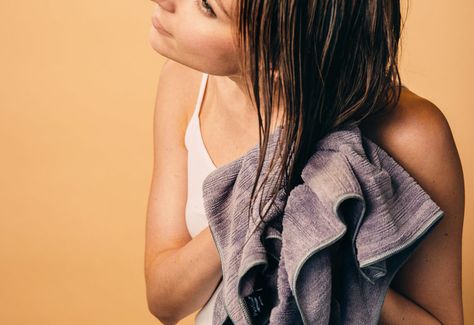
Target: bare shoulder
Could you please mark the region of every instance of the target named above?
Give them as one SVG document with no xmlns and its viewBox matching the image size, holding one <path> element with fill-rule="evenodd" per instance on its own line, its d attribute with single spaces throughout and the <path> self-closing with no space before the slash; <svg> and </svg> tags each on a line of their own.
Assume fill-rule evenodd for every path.
<svg viewBox="0 0 474 325">
<path fill-rule="evenodd" d="M 386 151 L 398 162 L 436 199 L 442 204 L 450 202 L 446 195 L 450 196 L 455 193 L 447 193 L 447 188 L 443 189 L 443 182 L 448 182 L 452 185 L 459 188 L 462 177 L 462 168 L 451 128 L 443 112 L 432 102 L 404 88 L 398 105 L 394 110 L 382 118 L 371 121 L 361 131 Z M 440 178 L 439 174 L 447 175 L 448 170 L 452 173 L 447 177 Z"/>
<path fill-rule="evenodd" d="M 443 112 L 432 102 L 404 88 L 399 103 L 395 109 L 384 117 L 366 122 L 365 126 L 361 128 L 363 133 L 387 152 L 399 163 L 405 168 L 442 208 L 446 208 L 450 205 L 457 204 L 459 209 L 461 195 L 460 190 L 464 191 L 462 166 L 451 128 Z"/>
<path fill-rule="evenodd" d="M 399 104 L 394 111 L 379 120 L 369 122 L 361 131 L 388 153 L 415 179 L 444 212 L 444 217 L 395 276 L 390 286 L 428 311 L 444 324 L 461 324 L 463 320 L 461 274 L 461 263 L 462 233 L 465 203 L 464 178 L 460 159 L 449 123 L 440 109 L 432 102 L 404 88 Z"/>
<path fill-rule="evenodd" d="M 200 83 L 202 76 L 202 72 L 193 69 L 172 60 L 167 59 L 161 69 L 156 98 L 162 103 L 161 107 L 167 107 L 168 112 L 173 118 L 177 118 L 180 123 L 180 130 L 183 136 L 193 111 L 199 90 Z"/>
</svg>

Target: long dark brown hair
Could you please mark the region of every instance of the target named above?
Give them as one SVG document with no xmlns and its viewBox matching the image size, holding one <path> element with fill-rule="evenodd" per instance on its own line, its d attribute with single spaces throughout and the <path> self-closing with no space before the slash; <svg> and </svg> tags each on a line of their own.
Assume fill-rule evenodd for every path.
<svg viewBox="0 0 474 325">
<path fill-rule="evenodd" d="M 272 204 L 281 188 L 288 194 L 301 181 L 300 173 L 314 151 L 316 142 L 341 125 L 359 125 L 366 117 L 384 113 L 397 105 L 401 91 L 401 80 L 398 67 L 398 52 L 401 28 L 400 0 L 234 0 L 236 39 L 241 55 L 241 68 L 247 82 L 247 89 L 258 111 L 260 148 L 256 179 L 252 190 L 249 215 L 257 197 L 256 190 L 267 151 L 267 146 L 270 134 L 270 123 L 276 107 L 283 107 L 283 129 L 270 165 L 277 170 L 271 180 L 266 172 L 262 185 L 271 181 L 273 188 L 270 195 Z M 266 214 L 261 212 L 262 200 L 259 207 L 259 214 L 263 222 Z M 278 157 L 279 165 L 275 168 L 274 158 Z"/>
</svg>

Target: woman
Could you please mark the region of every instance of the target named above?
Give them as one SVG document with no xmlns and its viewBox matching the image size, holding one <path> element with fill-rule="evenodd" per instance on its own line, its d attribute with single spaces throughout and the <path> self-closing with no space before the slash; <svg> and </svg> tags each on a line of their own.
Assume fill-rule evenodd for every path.
<svg viewBox="0 0 474 325">
<path fill-rule="evenodd" d="M 449 125 L 441 111 L 432 103 L 401 86 L 397 63 L 398 44 L 400 36 L 400 0 L 331 1 L 327 0 L 292 1 L 238 0 L 155 0 L 157 5 L 152 20 L 150 43 L 154 50 L 168 59 L 162 69 L 156 97 L 154 128 L 155 160 L 147 214 L 145 268 L 148 304 L 150 312 L 166 324 L 173 324 L 202 307 L 196 318 L 196 324 L 211 324 L 214 298 L 222 275 L 220 260 L 206 220 L 201 200 L 202 181 L 208 173 L 242 156 L 258 143 L 264 151 L 269 136 L 279 124 L 285 127 L 279 154 L 284 164 L 275 167 L 280 177 L 272 182 L 274 194 L 285 178 L 290 189 L 300 182 L 299 174 L 312 152 L 316 141 L 343 123 L 358 125 L 364 135 L 384 149 L 408 171 L 445 212 L 445 217 L 396 275 L 386 296 L 379 324 L 463 324 L 461 284 L 461 239 L 464 209 L 464 184 L 461 164 Z M 256 196 L 255 185 L 252 194 Z"/>
</svg>

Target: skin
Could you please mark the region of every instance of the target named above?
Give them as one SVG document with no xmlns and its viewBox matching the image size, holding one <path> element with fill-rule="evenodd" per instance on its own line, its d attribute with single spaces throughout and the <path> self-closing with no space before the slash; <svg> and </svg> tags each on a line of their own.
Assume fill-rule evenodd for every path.
<svg viewBox="0 0 474 325">
<path fill-rule="evenodd" d="M 161 25 L 173 35 L 165 38 L 152 27 L 150 31 L 150 43 L 154 50 L 175 61 L 197 70 L 208 72 L 213 75 L 226 76 L 239 80 L 238 56 L 232 40 L 231 20 L 220 8 L 214 0 L 208 2 L 215 10 L 216 17 L 210 16 L 206 11 L 204 4 L 198 3 L 194 0 L 156 0 L 157 5 L 153 13 L 159 20 Z M 221 0 L 227 12 L 230 12 L 231 1 Z"/>
<path fill-rule="evenodd" d="M 179 0 L 155 0 L 156 8 L 153 13 L 169 33 L 164 35 L 151 26 L 150 43 L 153 49 L 168 59 L 162 69 L 156 95 L 154 128 L 155 159 L 147 213 L 145 263 L 147 299 L 150 312 L 165 324 L 174 324 L 204 305 L 218 284 L 222 275 L 219 256 L 208 226 L 192 239 L 187 229 L 184 216 L 187 193 L 187 151 L 184 145 L 184 134 L 193 111 L 203 71 L 210 74 L 200 116 L 203 140 L 213 162 L 218 168 L 244 154 L 259 141 L 257 114 L 244 90 L 237 63 L 238 53 L 232 41 L 232 15 L 227 16 L 224 10 L 232 14 L 232 0 L 221 0 L 223 11 L 216 0 L 203 1 Z M 385 298 L 379 324 L 463 324 L 461 281 L 461 248 L 464 211 L 464 179 L 460 159 L 449 124 L 440 109 L 429 101 L 404 88 L 397 108 L 382 117 L 366 119 L 361 126 L 361 131 L 388 153 L 407 170 L 441 208 L 446 213 L 441 222 L 428 236 L 396 275 Z"/>
</svg>

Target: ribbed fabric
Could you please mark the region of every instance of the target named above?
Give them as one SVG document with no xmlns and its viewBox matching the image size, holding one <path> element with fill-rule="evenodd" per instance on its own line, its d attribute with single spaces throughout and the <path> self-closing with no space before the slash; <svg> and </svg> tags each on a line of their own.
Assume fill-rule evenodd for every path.
<svg viewBox="0 0 474 325">
<path fill-rule="evenodd" d="M 188 187 L 186 209 L 185 217 L 188 230 L 191 236 L 194 237 L 209 225 L 205 213 L 203 205 L 202 184 L 205 177 L 216 168 L 208 154 L 203 142 L 200 127 L 199 115 L 203 100 L 208 78 L 208 74 L 203 74 L 198 95 L 193 114 L 186 129 L 185 138 L 185 144 L 188 151 Z M 215 302 L 217 289 L 207 302 L 197 314 L 195 320 L 195 324 L 200 325 L 209 325 L 212 323 L 213 307 Z M 220 288 L 221 281 L 216 289 Z"/>
<path fill-rule="evenodd" d="M 362 135 L 359 127 L 341 127 L 319 141 L 313 154 L 301 173 L 303 183 L 298 185 L 287 195 L 282 189 L 266 217 L 267 224 L 259 229 L 249 238 L 250 232 L 259 218 L 255 209 L 249 217 L 247 208 L 257 166 L 259 150 L 257 145 L 244 156 L 211 172 L 203 182 L 204 205 L 210 228 L 219 251 L 223 267 L 222 287 L 217 294 L 212 324 L 278 324 L 325 325 L 329 324 L 360 325 L 377 325 L 384 299 L 390 283 L 397 272 L 418 246 L 442 219 L 445 214 L 410 174 L 386 152 Z M 271 136 L 262 174 L 267 174 L 269 160 L 278 140 L 279 127 Z"/>
</svg>

